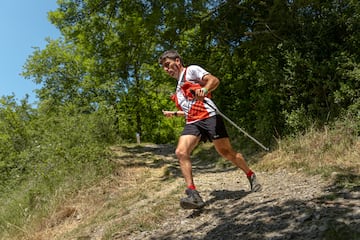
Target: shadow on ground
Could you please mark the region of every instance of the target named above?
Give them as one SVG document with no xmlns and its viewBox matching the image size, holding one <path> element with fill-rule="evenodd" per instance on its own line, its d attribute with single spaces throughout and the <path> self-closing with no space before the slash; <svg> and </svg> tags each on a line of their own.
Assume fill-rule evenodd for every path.
<svg viewBox="0 0 360 240">
<path fill-rule="evenodd" d="M 305 201 L 293 200 L 279 203 L 274 200 L 270 200 L 262 202 L 248 202 L 241 200 L 248 194 L 243 191 L 214 191 L 210 194 L 211 198 L 206 202 L 206 209 L 191 211 L 187 218 L 206 220 L 203 224 L 182 230 L 181 228 L 165 230 L 150 239 L 157 240 L 230 240 L 234 239 L 253 240 L 303 240 L 317 239 L 326 240 L 360 240 L 360 196 L 359 175 L 339 176 L 335 182 L 323 189 L 324 194 L 320 197 Z M 147 146 L 134 148 L 123 148 L 125 155 L 118 158 L 117 161 L 125 161 L 129 158 L 128 154 L 133 158 L 147 158 L 140 160 L 148 167 L 161 167 L 167 164 L 177 169 L 177 161 L 174 155 L 174 148 L 167 146 L 166 150 L 157 146 Z M 208 162 L 199 161 L 196 165 L 196 171 L 207 172 L 214 172 L 214 165 Z M 343 182 L 345 177 L 351 186 L 347 190 L 339 186 L 338 182 Z M 232 169 L 215 170 L 217 171 L 231 171 Z M 161 159 L 155 156 L 161 154 Z M 176 176 L 181 176 L 179 171 Z"/>
<path fill-rule="evenodd" d="M 201 211 L 197 210 L 191 213 L 189 217 L 194 218 L 210 216 L 211 221 L 189 230 L 183 232 L 167 233 L 152 239 L 162 240 L 169 239 L 192 240 L 196 239 L 209 240 L 222 240 L 233 239 L 260 240 L 269 239 L 273 240 L 298 239 L 351 240 L 360 240 L 360 193 L 358 188 L 355 188 L 345 194 L 340 194 L 337 192 L 333 192 L 333 186 L 329 186 L 328 188 L 323 190 L 327 193 L 320 197 L 307 202 L 301 201 L 289 201 L 279 204 L 271 200 L 260 203 L 251 203 L 240 201 L 236 201 L 246 196 L 245 192 L 214 191 L 210 194 L 214 197 L 206 203 L 210 206 Z M 210 208 L 214 203 L 226 199 L 229 204 L 222 207 L 224 208 Z M 212 221 L 215 217 L 216 221 Z"/>
</svg>

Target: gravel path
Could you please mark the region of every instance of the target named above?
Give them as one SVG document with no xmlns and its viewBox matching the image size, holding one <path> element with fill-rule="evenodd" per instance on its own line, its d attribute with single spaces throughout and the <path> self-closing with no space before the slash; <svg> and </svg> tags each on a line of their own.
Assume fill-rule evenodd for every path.
<svg viewBox="0 0 360 240">
<path fill-rule="evenodd" d="M 246 240 L 255 239 L 263 240 L 302 239 L 333 239 L 360 240 L 360 189 L 355 187 L 353 191 L 337 189 L 329 182 L 324 181 L 318 176 L 307 176 L 300 172 L 294 172 L 280 169 L 274 172 L 257 172 L 257 176 L 263 185 L 263 191 L 256 193 L 250 193 L 247 179 L 240 171 L 232 169 L 227 171 L 203 170 L 199 168 L 194 170 L 194 177 L 198 188 L 207 205 L 203 210 L 180 210 L 174 214 L 169 214 L 169 219 L 162 223 L 153 231 L 137 232 L 130 235 L 126 239 L 137 240 L 194 240 L 198 239 L 209 240 L 242 239 Z"/>
</svg>

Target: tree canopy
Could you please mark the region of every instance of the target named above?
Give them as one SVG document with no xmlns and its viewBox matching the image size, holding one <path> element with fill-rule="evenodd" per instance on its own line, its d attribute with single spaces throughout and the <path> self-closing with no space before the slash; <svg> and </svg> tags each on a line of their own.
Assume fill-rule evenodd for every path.
<svg viewBox="0 0 360 240">
<path fill-rule="evenodd" d="M 115 109 L 117 133 L 124 139 L 130 139 L 137 131 L 148 141 L 165 142 L 174 138 L 174 127 L 182 123 L 166 120 L 161 114 L 161 109 L 173 107 L 168 98 L 175 84 L 165 76 L 156 60 L 163 50 L 177 49 L 188 64 L 199 64 L 221 79 L 221 84 L 214 94 L 214 98 L 224 113 L 254 134 L 270 143 L 273 138 L 303 130 L 311 124 L 321 125 L 335 119 L 341 114 L 350 111 L 356 113 L 359 109 L 359 44 L 360 4 L 353 0 L 340 1 L 336 0 L 309 0 L 287 1 L 281 0 L 225 1 L 203 0 L 196 1 L 96 0 L 60 0 L 58 9 L 49 13 L 49 19 L 62 32 L 62 38 L 50 41 L 44 50 L 38 49 L 28 58 L 23 75 L 42 85 L 38 92 L 41 105 L 52 104 L 54 108 L 71 103 L 83 112 L 97 111 L 102 106 Z"/>
</svg>

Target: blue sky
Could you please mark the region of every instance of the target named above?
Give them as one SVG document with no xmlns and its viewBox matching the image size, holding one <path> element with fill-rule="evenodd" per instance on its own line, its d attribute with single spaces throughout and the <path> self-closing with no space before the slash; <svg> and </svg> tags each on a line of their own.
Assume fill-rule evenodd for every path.
<svg viewBox="0 0 360 240">
<path fill-rule="evenodd" d="M 24 79 L 20 74 L 27 59 L 34 51 L 33 47 L 45 48 L 46 44 L 45 38 L 56 39 L 60 37 L 60 33 L 56 27 L 50 23 L 46 13 L 52 10 L 56 10 L 58 6 L 55 0 L 9 0 L 2 2 L 0 9 L 0 29 L 1 33 L 0 42 L 0 96 L 6 96 L 14 94 L 17 100 L 23 99 L 27 93 L 30 95 L 29 102 L 34 104 L 36 101 L 34 90 L 40 87 L 28 79 Z"/>
</svg>

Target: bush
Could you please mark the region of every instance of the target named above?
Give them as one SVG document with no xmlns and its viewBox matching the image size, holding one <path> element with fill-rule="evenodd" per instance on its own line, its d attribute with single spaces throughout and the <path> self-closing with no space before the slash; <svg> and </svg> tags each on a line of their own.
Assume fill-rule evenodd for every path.
<svg viewBox="0 0 360 240">
<path fill-rule="evenodd" d="M 63 199 L 68 195 L 89 184 L 98 178 L 108 174 L 112 169 L 105 146 L 113 141 L 111 118 L 103 112 L 83 113 L 70 112 L 65 109 L 60 109 L 55 112 L 45 114 L 28 108 L 25 112 L 29 112 L 29 118 L 22 117 L 24 112 L 18 111 L 18 106 L 12 102 L 12 106 L 4 104 L 0 111 L 0 125 L 3 131 L 0 137 L 1 148 L 0 157 L 0 170 L 2 174 L 0 180 L 0 198 L 3 203 L 0 209 L 0 232 L 8 234 L 26 226 L 33 219 L 39 219 L 48 213 L 47 209 L 56 204 L 56 199 Z M 16 122 L 16 126 L 12 127 Z"/>
</svg>

